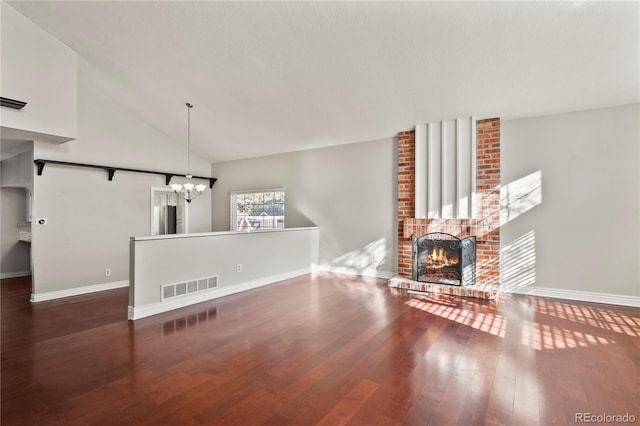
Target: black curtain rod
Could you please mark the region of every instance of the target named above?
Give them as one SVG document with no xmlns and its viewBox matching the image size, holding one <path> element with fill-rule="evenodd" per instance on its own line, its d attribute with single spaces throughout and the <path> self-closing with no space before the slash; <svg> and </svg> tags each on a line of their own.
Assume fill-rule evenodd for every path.
<svg viewBox="0 0 640 426">
<path fill-rule="evenodd" d="M 38 176 L 42 175 L 45 164 L 55 164 L 68 166 L 72 166 L 102 169 L 108 172 L 108 180 L 112 181 L 116 171 L 123 171 L 140 173 L 164 175 L 166 184 L 169 185 L 173 176 L 185 176 L 180 174 L 174 173 L 156 171 L 135 169 L 111 166 L 91 164 L 68 162 L 53 160 L 37 159 L 33 161 L 37 167 L 37 174 Z M 198 176 L 192 176 L 193 178 L 207 180 L 209 181 L 209 188 L 212 188 L 218 178 Z"/>
</svg>

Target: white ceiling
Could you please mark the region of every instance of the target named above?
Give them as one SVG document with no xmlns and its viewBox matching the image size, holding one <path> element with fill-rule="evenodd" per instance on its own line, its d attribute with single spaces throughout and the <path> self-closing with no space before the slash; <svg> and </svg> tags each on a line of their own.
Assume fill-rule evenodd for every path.
<svg viewBox="0 0 640 426">
<path fill-rule="evenodd" d="M 640 102 L 639 2 L 178 2 L 110 2 L 22 1 L 9 4 L 83 56 L 80 71 L 160 130 L 186 143 L 186 102 L 192 102 L 192 143 L 194 151 L 215 162 L 330 145 L 381 139 L 412 128 L 413 124 L 468 115 L 514 117 L 539 115 Z"/>
</svg>

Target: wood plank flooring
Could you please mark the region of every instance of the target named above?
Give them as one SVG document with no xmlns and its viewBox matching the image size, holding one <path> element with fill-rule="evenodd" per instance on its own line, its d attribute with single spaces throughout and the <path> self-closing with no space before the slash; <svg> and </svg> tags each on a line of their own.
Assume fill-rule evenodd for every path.
<svg viewBox="0 0 640 426">
<path fill-rule="evenodd" d="M 127 322 L 128 289 L 122 289 L 34 304 L 29 303 L 30 278 L 7 279 L 1 281 L 1 425 L 190 425 L 194 424 L 281 425 L 535 425 L 574 424 L 578 413 L 634 415 L 640 423 L 640 309 L 501 294 L 498 301 L 432 296 L 414 296 L 386 287 L 386 281 L 332 274 L 306 276 L 137 321 Z"/>
</svg>

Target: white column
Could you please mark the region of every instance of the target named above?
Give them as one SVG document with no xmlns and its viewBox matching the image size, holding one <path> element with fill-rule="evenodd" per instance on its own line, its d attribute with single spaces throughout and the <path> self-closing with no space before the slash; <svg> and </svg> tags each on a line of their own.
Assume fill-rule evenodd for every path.
<svg viewBox="0 0 640 426">
<path fill-rule="evenodd" d="M 428 193 L 428 218 L 440 218 L 442 202 L 441 197 L 441 127 L 440 123 L 428 123 L 428 141 L 427 145 L 428 157 L 428 175 L 427 179 Z"/>
<path fill-rule="evenodd" d="M 456 120 L 456 129 L 457 135 L 456 139 L 457 159 L 456 171 L 457 187 L 456 195 L 457 205 L 457 218 L 465 219 L 470 217 L 471 191 L 471 122 L 471 118 L 460 118 Z"/>
<path fill-rule="evenodd" d="M 456 211 L 456 131 L 455 122 L 451 120 L 446 120 L 442 122 L 442 154 L 441 158 L 442 162 L 441 167 L 442 196 L 441 213 L 441 218 L 454 218 Z"/>
<path fill-rule="evenodd" d="M 416 125 L 415 162 L 415 218 L 458 218 L 463 219 L 475 217 L 476 167 L 477 169 L 476 124 L 475 117 L 444 120 L 439 123 L 429 123 L 425 125 Z"/>
</svg>

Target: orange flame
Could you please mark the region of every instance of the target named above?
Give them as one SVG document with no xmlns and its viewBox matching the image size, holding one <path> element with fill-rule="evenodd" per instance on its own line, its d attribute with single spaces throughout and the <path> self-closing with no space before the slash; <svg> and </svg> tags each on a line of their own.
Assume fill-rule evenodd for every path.
<svg viewBox="0 0 640 426">
<path fill-rule="evenodd" d="M 457 256 L 449 258 L 443 247 L 441 248 L 434 247 L 433 251 L 428 255 L 427 259 L 428 259 L 427 263 L 429 267 L 437 269 L 458 264 L 459 260 Z"/>
</svg>

